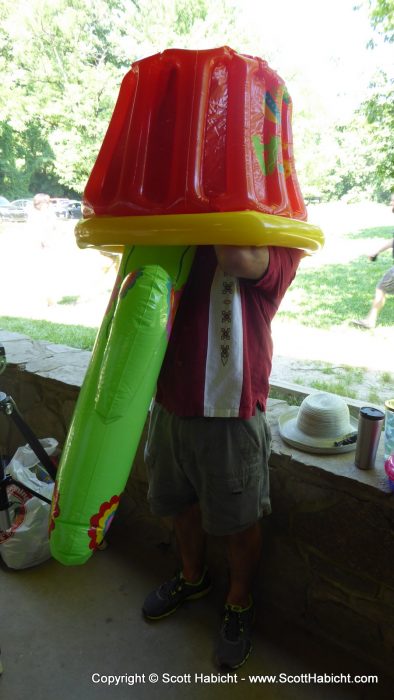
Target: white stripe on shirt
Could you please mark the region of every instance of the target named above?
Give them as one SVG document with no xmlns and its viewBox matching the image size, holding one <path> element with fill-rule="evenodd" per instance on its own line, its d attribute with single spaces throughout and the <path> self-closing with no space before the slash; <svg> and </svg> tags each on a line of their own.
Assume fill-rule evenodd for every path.
<svg viewBox="0 0 394 700">
<path fill-rule="evenodd" d="M 238 417 L 243 385 L 243 325 L 241 299 L 239 283 L 237 278 L 225 274 L 218 266 L 211 286 L 210 299 L 208 335 L 208 344 L 206 362 L 204 396 L 204 417 Z"/>
</svg>

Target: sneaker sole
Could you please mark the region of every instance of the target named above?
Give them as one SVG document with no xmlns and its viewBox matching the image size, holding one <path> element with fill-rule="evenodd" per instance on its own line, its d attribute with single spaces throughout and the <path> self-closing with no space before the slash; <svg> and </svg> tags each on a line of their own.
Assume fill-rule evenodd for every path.
<svg viewBox="0 0 394 700">
<path fill-rule="evenodd" d="M 188 596 L 178 603 L 177 605 L 167 612 L 157 616 L 148 615 L 143 608 L 142 611 L 146 619 L 154 621 L 162 619 L 169 616 L 175 612 L 183 603 L 192 600 L 196 600 L 201 598 L 208 594 L 211 590 L 212 586 L 211 584 L 207 589 L 194 594 Z"/>
<path fill-rule="evenodd" d="M 216 658 L 217 664 L 218 666 L 222 668 L 226 668 L 230 670 L 236 670 L 243 666 L 249 657 L 251 653 L 253 648 L 252 644 L 251 644 L 247 654 L 244 658 L 239 664 L 235 665 L 231 665 L 227 663 L 223 662 L 221 662 L 217 659 Z"/>
<path fill-rule="evenodd" d="M 216 656 L 216 659 L 217 665 L 234 671 L 243 666 L 249 657 L 252 651 L 253 647 L 252 642 L 250 642 L 249 650 L 248 651 L 246 655 L 243 659 L 239 664 L 235 665 L 226 664 L 225 662 L 220 662 L 218 658 Z M 252 627 L 255 621 L 255 608 L 253 611 L 253 615 L 251 623 L 251 627 Z"/>
<path fill-rule="evenodd" d="M 352 325 L 357 328 L 361 328 L 365 330 L 374 330 L 375 328 L 375 326 L 363 323 L 364 322 L 356 321 L 352 321 L 351 324 Z"/>
</svg>

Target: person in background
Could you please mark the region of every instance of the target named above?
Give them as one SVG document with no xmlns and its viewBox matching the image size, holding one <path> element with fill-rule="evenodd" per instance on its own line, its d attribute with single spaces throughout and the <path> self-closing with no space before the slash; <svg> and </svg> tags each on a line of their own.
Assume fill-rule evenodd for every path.
<svg viewBox="0 0 394 700">
<path fill-rule="evenodd" d="M 57 219 L 49 195 L 44 193 L 37 193 L 34 197 L 27 224 L 29 228 L 28 244 L 31 248 L 31 258 L 32 264 L 37 270 L 41 270 L 42 274 L 36 275 L 33 294 L 39 302 L 49 307 L 56 303 L 59 273 L 57 247 L 58 249 Z"/>
<path fill-rule="evenodd" d="M 33 205 L 29 213 L 28 222 L 33 230 L 33 234 L 41 248 L 48 247 L 51 243 L 52 235 L 56 225 L 56 217 L 53 209 L 51 205 L 51 200 L 49 195 L 44 193 L 37 193 L 33 199 Z"/>
<path fill-rule="evenodd" d="M 394 264 L 383 276 L 379 281 L 376 287 L 374 299 L 373 299 L 370 310 L 365 319 L 355 320 L 352 322 L 355 326 L 368 329 L 372 329 L 375 328 L 378 316 L 384 305 L 385 304 L 387 295 L 394 295 Z M 387 250 L 392 250 L 392 254 L 394 259 L 394 238 L 390 241 L 389 241 L 383 245 L 377 250 L 368 256 L 370 261 L 374 262 L 381 253 Z M 394 214 L 394 194 L 391 200 L 391 209 Z"/>
</svg>

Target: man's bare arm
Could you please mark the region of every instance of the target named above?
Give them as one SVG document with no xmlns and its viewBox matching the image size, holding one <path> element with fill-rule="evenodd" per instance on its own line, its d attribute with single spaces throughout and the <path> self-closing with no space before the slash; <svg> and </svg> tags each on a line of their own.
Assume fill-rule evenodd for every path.
<svg viewBox="0 0 394 700">
<path fill-rule="evenodd" d="M 246 246 L 216 245 L 215 250 L 219 266 L 228 274 L 232 276 L 249 279 L 258 279 L 262 277 L 268 268 L 269 260 L 269 251 L 267 247 Z"/>
<path fill-rule="evenodd" d="M 379 254 L 393 247 L 393 240 L 391 240 L 380 247 L 376 252 L 371 254 L 368 256 L 370 260 L 376 260 Z"/>
</svg>

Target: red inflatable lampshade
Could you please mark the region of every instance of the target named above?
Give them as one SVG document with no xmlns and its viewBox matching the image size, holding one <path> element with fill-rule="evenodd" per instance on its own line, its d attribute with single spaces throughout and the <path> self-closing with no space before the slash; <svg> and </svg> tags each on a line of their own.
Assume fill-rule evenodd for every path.
<svg viewBox="0 0 394 700">
<path fill-rule="evenodd" d="M 170 49 L 134 63 L 124 79 L 109 127 L 85 190 L 85 203 L 98 216 L 155 215 L 255 210 L 264 213 L 305 220 L 306 210 L 297 181 L 292 146 L 291 113 L 292 104 L 283 81 L 262 59 L 239 54 L 226 46 L 218 49 L 197 51 Z"/>
</svg>

